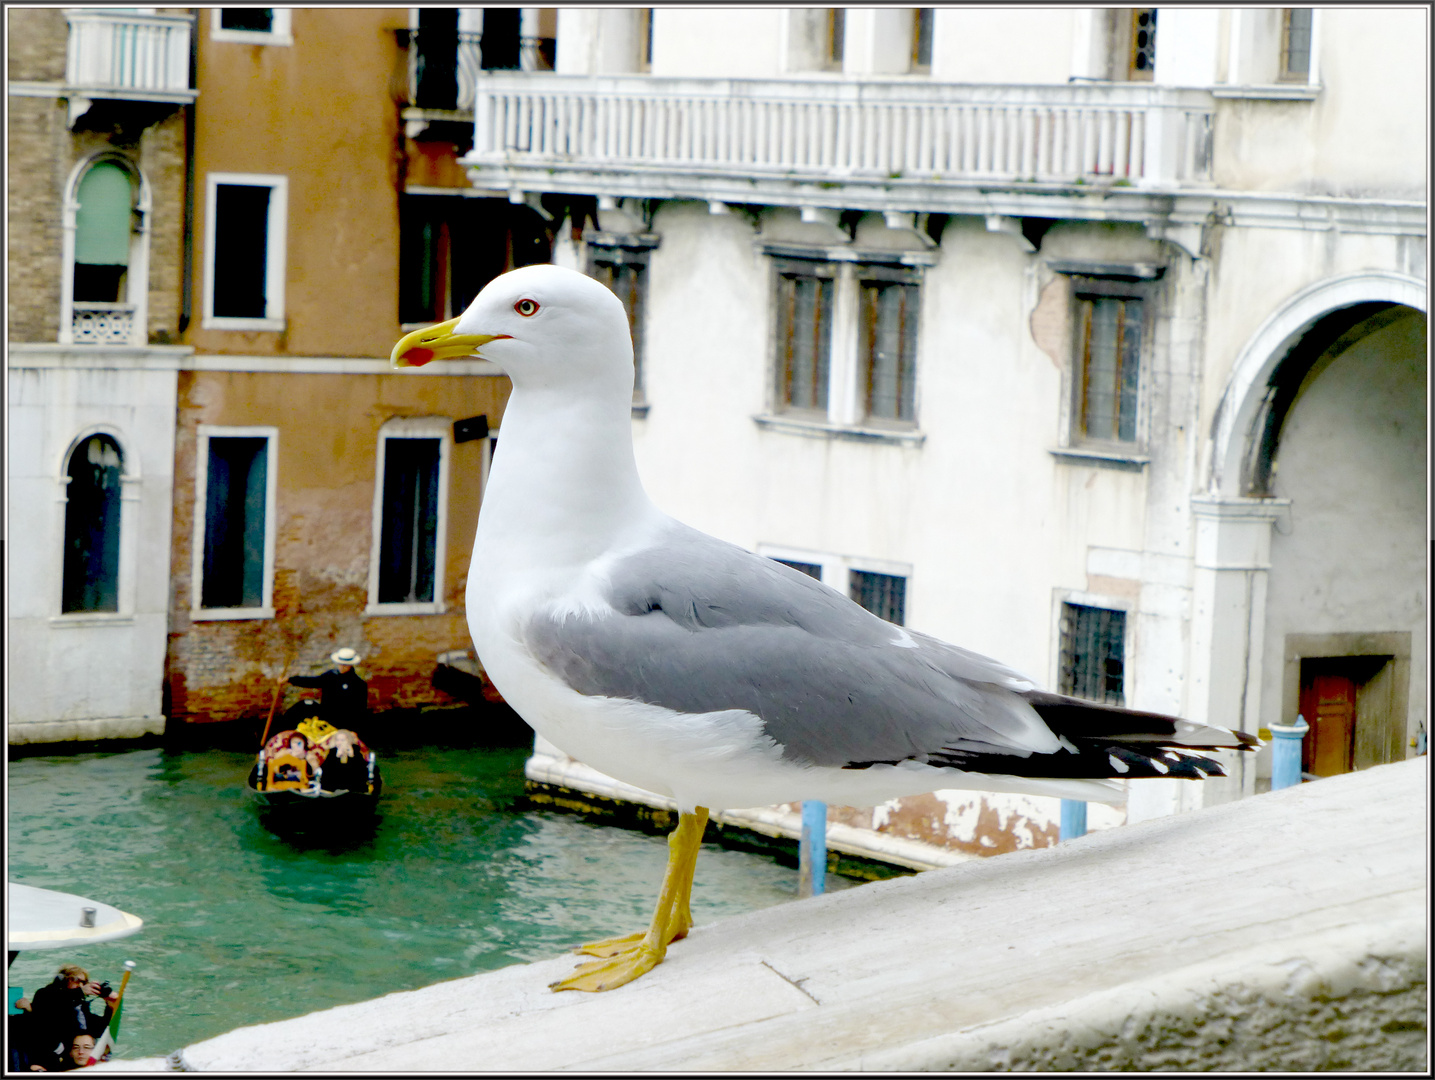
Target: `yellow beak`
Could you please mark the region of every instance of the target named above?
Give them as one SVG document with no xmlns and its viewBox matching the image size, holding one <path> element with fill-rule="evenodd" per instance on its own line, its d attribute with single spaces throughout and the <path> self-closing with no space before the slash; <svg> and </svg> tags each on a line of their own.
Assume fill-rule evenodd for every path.
<svg viewBox="0 0 1435 1080">
<path fill-rule="evenodd" d="M 456 318 L 446 322 L 416 330 L 403 337 L 395 346 L 391 354 L 391 364 L 396 367 L 418 367 L 435 360 L 453 359 L 475 355 L 477 349 L 488 342 L 509 336 L 476 334 L 462 335 L 452 333 L 460 319 Z"/>
</svg>

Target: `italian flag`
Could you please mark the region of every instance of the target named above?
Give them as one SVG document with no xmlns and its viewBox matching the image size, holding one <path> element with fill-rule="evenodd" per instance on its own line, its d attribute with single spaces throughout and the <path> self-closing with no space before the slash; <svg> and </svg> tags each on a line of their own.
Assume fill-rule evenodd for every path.
<svg viewBox="0 0 1435 1080">
<path fill-rule="evenodd" d="M 131 973 L 128 969 L 122 981 L 118 997 L 104 1032 L 99 1036 L 87 1062 L 88 1066 L 107 1060 L 112 1052 L 116 1049 L 120 1030 L 124 992 Z"/>
</svg>

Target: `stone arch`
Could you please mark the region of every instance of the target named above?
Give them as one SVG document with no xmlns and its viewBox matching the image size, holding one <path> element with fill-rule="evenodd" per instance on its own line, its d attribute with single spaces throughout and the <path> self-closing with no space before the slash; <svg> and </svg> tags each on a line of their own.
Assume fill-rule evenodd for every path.
<svg viewBox="0 0 1435 1080">
<path fill-rule="evenodd" d="M 1427 311 L 1426 284 L 1419 279 L 1388 271 L 1361 271 L 1317 282 L 1296 293 L 1262 323 L 1238 355 L 1218 405 L 1212 428 L 1206 489 L 1212 494 L 1231 497 L 1267 494 L 1261 490 L 1262 460 L 1268 461 L 1283 416 L 1281 388 L 1298 382 L 1303 371 L 1286 380 L 1278 377 L 1280 368 L 1308 338 L 1331 345 L 1343 334 L 1395 307 Z"/>
</svg>

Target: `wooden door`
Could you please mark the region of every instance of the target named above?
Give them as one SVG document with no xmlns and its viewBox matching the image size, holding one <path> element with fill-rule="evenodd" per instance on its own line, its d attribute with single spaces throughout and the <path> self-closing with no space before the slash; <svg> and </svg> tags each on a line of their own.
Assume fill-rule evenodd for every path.
<svg viewBox="0 0 1435 1080">
<path fill-rule="evenodd" d="M 1356 713 L 1356 682 L 1351 675 L 1317 667 L 1302 681 L 1301 712 L 1312 729 L 1303 741 L 1302 770 L 1318 776 L 1330 776 L 1352 771 Z"/>
</svg>

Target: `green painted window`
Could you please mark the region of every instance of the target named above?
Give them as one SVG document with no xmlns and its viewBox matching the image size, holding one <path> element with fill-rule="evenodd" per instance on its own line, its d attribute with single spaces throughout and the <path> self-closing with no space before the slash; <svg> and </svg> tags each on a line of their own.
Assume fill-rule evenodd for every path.
<svg viewBox="0 0 1435 1080">
<path fill-rule="evenodd" d="M 119 302 L 130 255 L 133 190 L 129 176 L 123 168 L 111 162 L 101 162 L 89 170 L 80 182 L 78 193 L 79 209 L 76 217 L 74 299 L 80 301 Z"/>
</svg>

